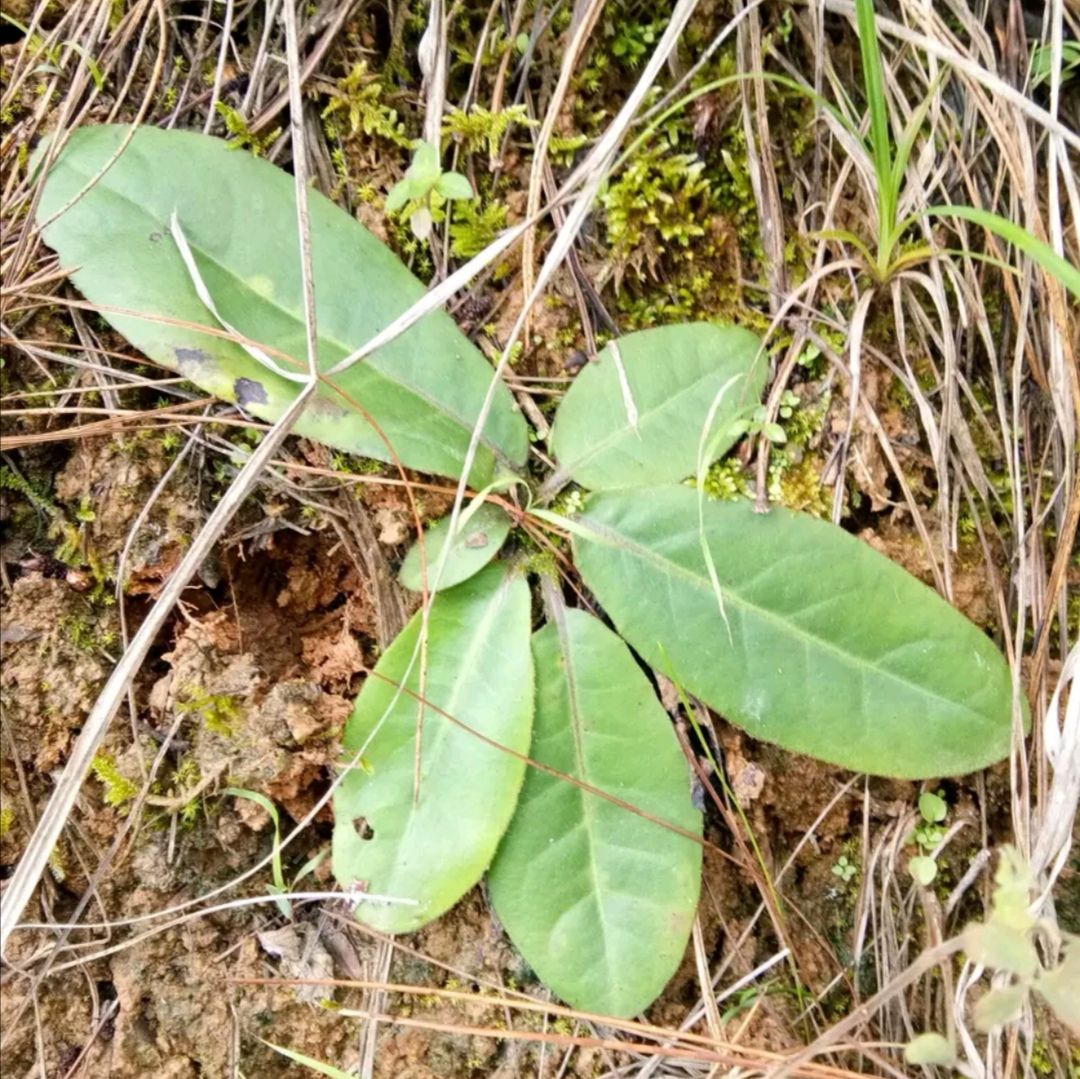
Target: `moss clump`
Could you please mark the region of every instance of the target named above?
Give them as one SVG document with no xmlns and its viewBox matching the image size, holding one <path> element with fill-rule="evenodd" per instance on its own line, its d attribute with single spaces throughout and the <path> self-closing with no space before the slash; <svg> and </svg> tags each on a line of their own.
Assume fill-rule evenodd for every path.
<svg viewBox="0 0 1080 1079">
<path fill-rule="evenodd" d="M 400 121 L 397 111 L 383 100 L 385 89 L 380 77 L 369 71 L 366 61 L 360 60 L 343 78 L 338 80 L 332 93 L 330 103 L 323 109 L 322 116 L 327 133 L 336 137 L 341 134 L 337 122 L 340 116 L 347 121 L 349 133 L 355 135 L 362 133 L 403 148 L 411 147 L 412 140 L 407 136 L 404 123 Z"/>
<path fill-rule="evenodd" d="M 607 238 L 618 281 L 629 266 L 639 278 L 658 275 L 661 261 L 669 251 L 678 250 L 687 258 L 692 258 L 691 242 L 705 235 L 704 221 L 714 210 L 714 198 L 710 183 L 704 175 L 704 162 L 692 153 L 672 153 L 669 146 L 658 144 L 646 149 L 631 161 L 624 172 L 599 196 L 606 213 Z"/>
<path fill-rule="evenodd" d="M 114 759 L 100 752 L 91 762 L 91 771 L 103 786 L 105 803 L 114 808 L 122 808 L 136 797 L 139 789 L 134 782 L 120 772 Z"/>
<path fill-rule="evenodd" d="M 265 156 L 282 131 L 277 127 L 267 134 L 260 136 L 251 131 L 244 117 L 236 110 L 224 102 L 216 102 L 215 111 L 222 117 L 229 139 L 230 146 L 237 149 L 243 149 L 259 157 Z"/>
<path fill-rule="evenodd" d="M 482 205 L 475 201 L 463 201 L 454 206 L 449 229 L 452 254 L 458 258 L 469 258 L 481 253 L 507 224 L 507 206 L 499 202 L 488 202 Z"/>
<path fill-rule="evenodd" d="M 227 694 L 210 694 L 201 689 L 194 689 L 186 699 L 177 703 L 177 712 L 182 715 L 197 715 L 203 720 L 206 729 L 223 737 L 231 737 L 234 732 L 234 727 L 240 715 L 239 706 L 235 697 Z"/>
<path fill-rule="evenodd" d="M 442 125 L 442 135 L 460 145 L 465 153 L 474 153 L 485 149 L 492 160 L 496 159 L 504 137 L 512 126 L 535 127 L 538 122 L 529 118 L 527 105 L 516 105 L 494 112 L 474 104 L 467 112 L 453 106 L 444 117 Z"/>
</svg>

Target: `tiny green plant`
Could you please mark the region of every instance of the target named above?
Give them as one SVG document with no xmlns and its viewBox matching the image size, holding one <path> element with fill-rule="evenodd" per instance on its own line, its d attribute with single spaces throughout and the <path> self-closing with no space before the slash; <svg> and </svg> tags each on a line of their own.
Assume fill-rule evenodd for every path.
<svg viewBox="0 0 1080 1079">
<path fill-rule="evenodd" d="M 358 351 L 426 291 L 403 265 L 352 217 L 312 191 L 309 205 L 321 384 L 293 429 L 334 449 L 468 482 L 471 500 L 431 527 L 402 566 L 402 582 L 429 597 L 367 675 L 346 727 L 332 843 L 333 874 L 355 896 L 357 918 L 382 933 L 410 933 L 442 915 L 483 878 L 502 926 L 541 979 L 572 1006 L 617 1016 L 637 1015 L 655 999 L 683 958 L 698 902 L 703 839 L 684 754 L 647 670 L 657 671 L 754 737 L 859 772 L 920 779 L 972 771 L 1006 757 L 1013 737 L 1013 678 L 994 642 L 937 595 L 872 548 L 827 522 L 779 507 L 760 515 L 746 497 L 715 501 L 705 494 L 711 470 L 751 428 L 773 438 L 760 411 L 768 364 L 761 341 L 749 330 L 703 322 L 660 327 L 617 337 L 580 371 L 556 410 L 545 454 L 555 467 L 544 477 L 527 467 L 530 432 L 506 385 L 491 382 L 491 365 L 443 312 L 431 313 L 369 356 Z M 305 322 L 292 179 L 267 162 L 191 132 L 105 126 L 76 130 L 46 177 L 38 209 L 45 236 L 90 302 L 146 355 L 260 419 L 274 421 L 292 406 L 305 373 Z M 442 172 L 436 148 L 422 143 L 388 204 L 411 215 L 444 199 L 472 197 L 465 177 Z M 193 693 L 187 709 L 231 730 L 230 704 Z M 581 582 L 566 590 L 538 546 Z M 586 588 L 604 619 L 572 602 Z M 274 889 L 286 886 L 279 858 L 275 859 Z"/>
<path fill-rule="evenodd" d="M 834 864 L 831 870 L 832 874 L 836 876 L 845 884 L 849 883 L 857 876 L 858 869 L 856 865 L 848 859 L 847 855 L 841 855 Z"/>
<path fill-rule="evenodd" d="M 1080 938 L 1061 931 L 1055 921 L 1037 918 L 1029 909 L 1034 886 L 1028 866 L 1013 847 L 1003 847 L 996 873 L 991 913 L 986 922 L 969 924 L 959 938 L 942 946 L 948 950 L 965 952 L 969 959 L 992 975 L 994 983 L 978 1000 L 973 1011 L 974 1026 L 983 1033 L 1015 1020 L 1033 998 L 1040 998 L 1074 1034 L 1080 1030 Z M 907 1061 L 914 1065 L 936 1065 L 955 1068 L 961 1075 L 976 1075 L 963 1064 L 951 1039 L 931 1030 L 916 1037 L 906 1047 Z"/>
<path fill-rule="evenodd" d="M 303 880 L 314 872 L 325 858 L 326 852 L 319 852 L 310 859 L 297 871 L 290 886 L 286 880 L 281 852 L 280 819 L 277 808 L 271 800 L 259 792 L 238 788 L 229 787 L 223 794 L 249 800 L 267 813 L 273 826 L 273 840 L 271 868 L 273 883 L 267 888 L 270 894 L 276 896 L 275 903 L 283 916 L 292 919 L 292 906 L 286 897 L 290 891 L 294 891 Z"/>
<path fill-rule="evenodd" d="M 443 203 L 455 200 L 469 201 L 475 197 L 469 179 L 459 172 L 442 170 L 437 149 L 430 143 L 421 141 L 416 145 L 412 161 L 404 176 L 388 193 L 384 207 L 387 213 L 402 212 L 408 219 L 411 231 L 420 240 L 427 240 Z"/>
<path fill-rule="evenodd" d="M 936 879 L 938 871 L 937 863 L 932 853 L 944 839 L 945 831 L 941 826 L 946 819 L 948 807 L 943 791 L 939 790 L 935 793 L 927 791 L 921 793 L 918 802 L 918 811 L 921 819 L 909 838 L 916 846 L 919 852 L 909 860 L 908 867 L 913 878 L 921 885 L 928 886 Z"/>
</svg>

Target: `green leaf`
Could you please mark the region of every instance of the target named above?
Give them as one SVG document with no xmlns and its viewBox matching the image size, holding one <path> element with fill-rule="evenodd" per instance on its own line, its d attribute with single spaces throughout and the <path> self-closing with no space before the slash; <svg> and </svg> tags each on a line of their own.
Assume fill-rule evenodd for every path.
<svg viewBox="0 0 1080 1079">
<path fill-rule="evenodd" d="M 696 842 L 552 775 L 530 769 L 515 815 L 489 874 L 489 890 L 495 910 L 521 954 L 545 983 L 573 1007 L 616 1016 L 637 1015 L 658 996 L 681 960 L 692 925 L 699 891 L 701 848 Z M 653 816 L 699 836 L 702 820 L 691 804 L 688 770 L 669 720 L 627 647 L 596 618 L 580 610 L 563 610 L 532 638 L 538 682 L 532 758 L 608 793 Z"/>
<path fill-rule="evenodd" d="M 1039 966 L 1037 952 L 1030 933 L 991 920 L 987 923 L 970 925 L 964 932 L 963 936 L 965 949 L 972 960 L 995 970 L 1003 970 L 1025 979 L 1033 977 Z"/>
<path fill-rule="evenodd" d="M 767 358 L 759 354 L 760 341 L 746 329 L 698 323 L 652 329 L 627 335 L 608 347 L 579 373 L 559 407 L 552 434 L 552 450 L 559 462 L 558 478 L 570 478 L 592 490 L 632 487 L 678 480 L 696 473 L 702 432 L 716 398 L 722 395 L 710 428 L 712 437 L 707 464 L 723 454 L 740 435 L 733 425 L 743 410 L 758 404 L 767 372 Z"/>
<path fill-rule="evenodd" d="M 749 502 L 702 503 L 699 532 L 698 492 L 685 486 L 592 495 L 578 519 L 574 545 L 581 574 L 628 642 L 652 665 L 756 737 L 855 770 L 910 779 L 966 773 L 1003 758 L 1010 748 L 1012 703 L 1010 671 L 992 641 L 929 589 L 868 546 L 831 524 L 777 507 L 758 515 Z M 705 540 L 717 568 L 717 589 L 712 585 L 703 549 Z"/>
<path fill-rule="evenodd" d="M 937 865 L 934 859 L 926 855 L 916 855 L 909 860 L 908 869 L 914 879 L 924 887 L 928 887 L 937 877 Z"/>
<path fill-rule="evenodd" d="M 992 906 L 991 923 L 1026 932 L 1035 928 L 1037 922 L 1030 910 L 1031 896 L 1036 887 L 1029 866 L 1014 846 L 1006 844 L 1001 849 L 995 876 L 995 887 L 992 896 Z"/>
<path fill-rule="evenodd" d="M 533 674 L 530 647 L 530 594 L 524 578 L 493 565 L 465 583 L 436 596 L 430 610 L 420 793 L 414 805 L 413 774 L 420 671 L 417 649 L 421 623 L 418 613 L 393 642 L 365 683 L 345 730 L 344 747 L 347 760 L 361 751 L 365 765 L 347 772 L 334 798 L 333 870 L 337 879 L 347 890 L 360 883 L 367 892 L 417 901 L 419 906 L 360 904 L 357 917 L 377 930 L 393 933 L 414 931 L 448 909 L 481 878 L 513 813 L 524 772 L 524 761 L 483 740 L 488 739 L 520 755 L 528 752 L 533 708 Z M 472 729 L 464 731 L 448 715 Z M 397 691 L 403 681 L 409 692 Z"/>
<path fill-rule="evenodd" d="M 914 1038 L 905 1048 L 905 1060 L 912 1065 L 926 1065 L 951 1066 L 956 1060 L 955 1048 L 941 1033 L 927 1032 Z"/>
<path fill-rule="evenodd" d="M 978 1030 L 986 1032 L 994 1027 L 1003 1025 L 1019 1017 L 1028 992 L 1027 985 L 1020 983 L 1006 987 L 990 989 L 977 1003 L 974 1009 L 975 1024 Z"/>
<path fill-rule="evenodd" d="M 405 177 L 392 186 L 386 197 L 384 204 L 384 211 L 388 214 L 395 213 L 406 205 L 411 199 L 420 197 L 425 193 L 415 181 Z"/>
<path fill-rule="evenodd" d="M 429 191 L 437 182 L 441 174 L 440 154 L 434 145 L 425 141 L 420 141 L 417 145 L 410 165 L 405 175 L 415 181 L 423 193 Z"/>
<path fill-rule="evenodd" d="M 458 531 L 453 541 L 438 585 L 439 589 L 447 589 L 473 576 L 495 557 L 505 541 L 510 529 L 510 519 L 500 507 L 490 502 L 483 502 L 467 518 L 463 512 L 458 523 Z M 438 564 L 447 541 L 450 519 L 446 516 L 425 531 L 425 548 L 430 588 L 433 579 L 431 575 Z M 418 542 L 411 547 L 399 572 L 399 579 L 404 586 L 414 591 L 422 591 L 420 550 Z"/>
<path fill-rule="evenodd" d="M 301 380 L 306 370 L 306 347 L 293 179 L 254 155 L 231 152 L 223 141 L 193 133 L 142 127 L 102 179 L 43 232 L 79 289 L 123 335 L 146 355 L 226 400 L 236 401 L 259 419 L 276 420 L 295 398 L 297 384 L 220 335 L 224 327 L 201 300 L 170 225 L 173 213 L 205 288 L 223 320 L 261 346 L 267 362 Z M 490 365 L 442 311 L 430 314 L 381 350 L 325 383 L 295 427 L 296 432 L 349 452 L 390 461 L 390 451 L 365 414 L 380 428 L 405 466 L 457 477 L 492 374 Z M 424 295 L 425 287 L 358 222 L 316 192 L 309 194 L 320 367 L 325 371 L 363 344 Z M 46 179 L 37 219 L 43 223 L 62 210 L 110 160 L 131 128 L 126 126 L 83 127 L 74 133 Z M 527 429 L 506 388 L 499 386 L 470 482 L 481 487 L 493 476 L 495 463 L 520 468 L 527 454 Z"/>
<path fill-rule="evenodd" d="M 878 183 L 879 225 L 881 231 L 892 230 L 898 192 L 893 184 L 891 138 L 882 62 L 877 37 L 877 29 L 873 0 L 856 0 L 856 17 L 865 89 L 870 118 L 870 150 Z M 885 236 L 879 235 L 879 243 L 885 240 Z"/>
<path fill-rule="evenodd" d="M 472 200 L 475 196 L 469 180 L 460 173 L 451 171 L 442 174 L 435 186 L 435 190 L 444 198 L 450 200 Z"/>
<path fill-rule="evenodd" d="M 962 205 L 943 205 L 930 207 L 921 212 L 927 217 L 954 217 L 969 221 L 995 234 L 1021 251 L 1054 278 L 1076 298 L 1080 300 L 1080 269 L 1061 256 L 1048 245 L 1014 222 L 997 214 L 984 210 Z"/>
<path fill-rule="evenodd" d="M 1060 1021 L 1070 1028 L 1074 1034 L 1080 1036 L 1080 940 L 1071 937 L 1067 942 L 1065 956 L 1061 964 L 1049 971 L 1041 972 L 1035 982 L 1035 988 L 1052 1008 Z"/>
<path fill-rule="evenodd" d="M 947 814 L 947 805 L 944 799 L 935 793 L 927 791 L 920 794 L 918 804 L 920 814 L 924 820 L 930 823 L 938 823 L 944 821 Z"/>
</svg>

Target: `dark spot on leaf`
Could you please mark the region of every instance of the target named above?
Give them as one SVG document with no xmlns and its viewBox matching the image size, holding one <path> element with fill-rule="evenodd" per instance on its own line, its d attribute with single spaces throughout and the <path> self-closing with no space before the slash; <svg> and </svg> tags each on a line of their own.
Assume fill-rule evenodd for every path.
<svg viewBox="0 0 1080 1079">
<path fill-rule="evenodd" d="M 268 399 L 265 388 L 260 382 L 242 377 L 235 380 L 234 389 L 237 403 L 242 406 L 253 404 L 266 404 Z"/>
<path fill-rule="evenodd" d="M 149 234 L 149 240 L 153 243 L 157 243 L 161 241 L 163 237 L 163 232 L 155 231 Z"/>
<path fill-rule="evenodd" d="M 488 537 L 486 532 L 478 532 L 468 535 L 463 546 L 470 549 L 478 549 L 487 546 L 488 542 Z"/>
<path fill-rule="evenodd" d="M 174 354 L 178 364 L 182 369 L 185 365 L 194 366 L 200 366 L 212 360 L 211 355 L 202 349 L 195 348 L 175 347 Z"/>
<path fill-rule="evenodd" d="M 374 831 L 364 817 L 358 817 L 353 822 L 353 826 L 359 839 L 367 841 L 373 839 L 375 834 Z"/>
</svg>

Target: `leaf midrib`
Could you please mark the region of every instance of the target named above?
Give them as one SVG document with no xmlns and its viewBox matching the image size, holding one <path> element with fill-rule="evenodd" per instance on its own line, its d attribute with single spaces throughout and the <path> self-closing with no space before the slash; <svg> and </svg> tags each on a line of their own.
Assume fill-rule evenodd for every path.
<svg viewBox="0 0 1080 1079">
<path fill-rule="evenodd" d="M 792 636 L 804 640 L 806 649 L 815 645 L 840 657 L 851 666 L 868 669 L 929 699 L 939 701 L 954 709 L 964 710 L 985 720 L 986 715 L 954 699 L 928 689 L 924 684 L 905 678 L 893 671 L 847 650 L 820 636 L 809 633 L 766 608 L 751 602 L 729 585 L 723 585 L 725 603 L 730 598 L 737 606 L 784 630 Z M 583 515 L 579 520 L 586 523 L 600 535 L 608 538 L 612 545 L 655 565 L 672 576 L 686 580 L 698 591 L 713 595 L 712 587 L 705 579 L 683 566 L 634 541 L 613 529 Z"/>
<path fill-rule="evenodd" d="M 394 378 L 381 368 L 362 360 L 375 375 L 388 384 L 414 396 L 451 420 L 471 439 L 474 426 L 449 407 L 411 384 Z M 225 265 L 188 236 L 188 243 L 192 250 L 221 270 L 235 282 L 239 282 L 241 293 L 267 304 L 301 327 L 303 323 L 296 312 L 284 307 L 275 300 L 251 289 L 234 271 Z M 109 192 L 142 213 L 151 224 L 158 224 L 157 220 L 143 206 L 115 187 L 106 183 L 109 173 L 99 183 Z M 508 456 L 482 432 L 479 441 L 488 448 L 501 463 L 511 468 L 515 467 Z M 348 356 L 353 350 L 318 329 L 318 339 L 341 351 L 343 356 Z M 320 381 L 331 388 L 351 406 L 348 393 L 341 388 L 336 381 L 320 374 Z M 66 161 L 65 166 L 85 181 L 97 174 L 89 175 Z"/>
<path fill-rule="evenodd" d="M 559 607 L 552 615 L 560 650 L 563 655 L 567 689 L 568 712 L 578 776 L 583 782 L 592 782 L 587 774 L 581 718 L 565 608 Z M 595 817 L 591 804 L 591 796 L 587 797 L 584 791 L 574 785 L 574 796 L 581 808 L 589 854 L 589 870 L 592 883 L 592 895 L 597 913 L 602 945 L 603 967 L 609 976 L 611 972 L 607 927 L 604 915 L 604 907 L 600 899 L 601 892 L 593 836 Z"/>
<path fill-rule="evenodd" d="M 483 614 L 460 660 L 451 691 L 445 705 L 440 707 L 449 715 L 456 715 L 458 697 L 479 655 L 488 642 L 492 627 L 497 622 L 506 604 L 511 598 L 510 593 L 513 580 L 510 575 L 506 574 L 495 592 L 487 598 Z M 421 783 L 430 776 L 451 733 L 458 730 L 446 717 L 435 713 L 434 717 L 438 724 L 429 746 L 422 746 L 422 752 L 428 764 L 422 771 Z M 420 815 L 410 802 L 405 828 L 397 844 L 398 850 L 407 849 L 414 828 Z M 396 878 L 401 864 L 396 851 L 392 863 L 391 877 Z M 396 894 L 392 888 L 388 888 L 388 894 Z M 432 717 L 426 716 L 424 722 L 430 722 Z M 477 746 L 483 749 L 484 743 L 478 742 Z"/>
</svg>

